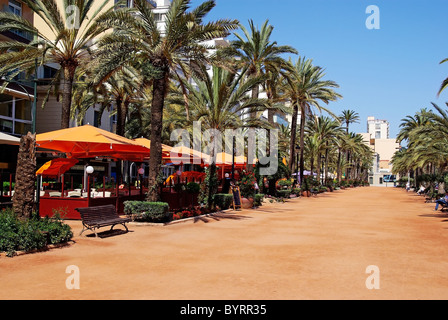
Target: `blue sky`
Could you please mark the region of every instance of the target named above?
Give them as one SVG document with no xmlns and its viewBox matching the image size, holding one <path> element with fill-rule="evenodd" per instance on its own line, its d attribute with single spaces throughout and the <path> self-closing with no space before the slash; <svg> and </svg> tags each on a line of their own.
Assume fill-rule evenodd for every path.
<svg viewBox="0 0 448 320">
<path fill-rule="evenodd" d="M 223 18 L 237 19 L 247 27 L 250 18 L 260 27 L 266 19 L 275 27 L 271 40 L 277 41 L 279 45 L 289 45 L 299 50 L 299 55 L 313 59 L 313 63 L 326 69 L 326 79 L 336 81 L 341 87 L 337 90 L 344 98 L 327 106 L 338 115 L 343 109 L 352 109 L 359 113 L 361 119 L 359 124 L 353 124 L 350 131 L 365 132 L 367 116 L 389 120 L 391 138 L 395 138 L 398 132 L 401 119 L 425 107 L 431 109 L 431 101 L 443 107 L 448 100 L 448 89 L 437 98 L 437 93 L 441 83 L 448 75 L 448 63 L 440 65 L 440 61 L 448 57 L 448 0 L 285 0 L 281 1 L 253 0 L 216 0 L 217 5 L 207 17 L 208 21 Z M 371 15 L 365 12 L 368 5 L 375 5 L 379 8 L 380 30 L 370 30 L 366 28 L 366 19 Z M 193 7 L 204 1 L 192 0 Z"/>
</svg>

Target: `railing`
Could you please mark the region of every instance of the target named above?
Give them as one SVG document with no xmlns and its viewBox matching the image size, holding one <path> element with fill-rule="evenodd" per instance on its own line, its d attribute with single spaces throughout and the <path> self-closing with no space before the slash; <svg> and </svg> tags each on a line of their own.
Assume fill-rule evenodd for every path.
<svg viewBox="0 0 448 320">
<path fill-rule="evenodd" d="M 13 40 L 21 41 L 25 40 L 27 42 L 31 42 L 34 38 L 34 34 L 29 32 L 26 32 L 14 29 L 10 29 L 10 30 L 2 33 L 9 38 L 13 38 Z M 0 11 L 8 13 L 14 13 L 10 10 L 8 5 L 3 5 L 3 7 Z M 17 39 L 14 38 L 18 37 L 17 38 Z"/>
</svg>

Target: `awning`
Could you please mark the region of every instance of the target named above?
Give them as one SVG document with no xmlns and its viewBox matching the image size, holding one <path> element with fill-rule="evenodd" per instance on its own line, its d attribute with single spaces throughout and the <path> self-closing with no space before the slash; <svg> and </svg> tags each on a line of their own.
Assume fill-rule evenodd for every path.
<svg viewBox="0 0 448 320">
<path fill-rule="evenodd" d="M 97 156 L 102 157 L 111 157 L 119 159 L 133 159 L 146 157 L 149 153 L 149 149 L 134 141 L 99 128 L 89 125 L 82 126 L 58 130 L 37 135 L 36 140 L 38 147 L 51 150 L 55 150 L 66 153 L 68 158 L 92 158 Z"/>
<path fill-rule="evenodd" d="M 74 159 L 61 158 L 57 158 L 47 162 L 40 168 L 36 171 L 36 175 L 41 175 L 47 177 L 57 177 L 63 174 L 67 171 L 77 163 L 78 163 L 78 160 Z"/>
<path fill-rule="evenodd" d="M 19 145 L 20 143 L 20 138 L 3 133 L 0 132 L 0 144 L 15 145 Z"/>
</svg>

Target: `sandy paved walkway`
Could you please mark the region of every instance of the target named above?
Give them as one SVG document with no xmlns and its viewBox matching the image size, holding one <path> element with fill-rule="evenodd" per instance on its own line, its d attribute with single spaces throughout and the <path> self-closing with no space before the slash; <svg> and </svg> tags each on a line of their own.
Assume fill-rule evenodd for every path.
<svg viewBox="0 0 448 320">
<path fill-rule="evenodd" d="M 105 238 L 79 237 L 81 222 L 70 222 L 75 232 L 74 244 L 68 247 L 10 258 L 0 256 L 0 299 L 249 299 L 448 299 L 448 215 L 433 212 L 433 204 L 425 204 L 423 198 L 399 189 L 371 187 L 337 191 L 320 195 L 316 198 L 292 199 L 284 204 L 268 204 L 257 210 L 241 211 L 213 218 L 161 227 L 130 225 L 131 232 Z M 66 268 L 75 264 L 80 270 L 80 290 L 66 289 Z M 373 264 L 379 268 L 380 289 L 366 289 L 366 267 Z"/>
</svg>

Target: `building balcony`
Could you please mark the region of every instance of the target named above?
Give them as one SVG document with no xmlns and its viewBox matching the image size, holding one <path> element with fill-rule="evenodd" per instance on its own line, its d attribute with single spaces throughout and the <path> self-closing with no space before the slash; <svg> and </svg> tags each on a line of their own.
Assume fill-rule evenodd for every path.
<svg viewBox="0 0 448 320">
<path fill-rule="evenodd" d="M 25 43 L 30 43 L 34 38 L 34 34 L 17 30 L 11 29 L 12 30 L 5 31 L 0 33 L 0 41 L 4 41 L 13 40 Z M 4 5 L 1 9 L 2 12 L 13 13 L 10 9 L 8 5 Z"/>
</svg>

